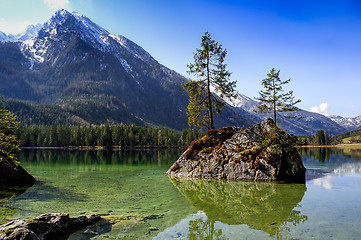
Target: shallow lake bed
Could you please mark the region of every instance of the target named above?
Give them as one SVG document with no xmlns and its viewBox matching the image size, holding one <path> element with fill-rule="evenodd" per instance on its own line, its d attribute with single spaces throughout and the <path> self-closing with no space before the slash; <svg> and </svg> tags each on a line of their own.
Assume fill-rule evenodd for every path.
<svg viewBox="0 0 361 240">
<path fill-rule="evenodd" d="M 0 222 L 18 218 L 31 218 L 46 212 L 66 212 L 74 216 L 93 213 L 101 214 L 107 221 L 101 223 L 94 227 L 71 235 L 70 239 L 213 239 L 347 239 L 358 239 L 361 232 L 361 150 L 315 148 L 309 149 L 301 149 L 305 166 L 311 173 L 306 184 L 285 184 L 168 178 L 164 173 L 180 154 L 180 150 L 111 151 L 22 150 L 20 157 L 21 164 L 39 180 L 34 186 L 24 191 L 0 190 Z"/>
</svg>

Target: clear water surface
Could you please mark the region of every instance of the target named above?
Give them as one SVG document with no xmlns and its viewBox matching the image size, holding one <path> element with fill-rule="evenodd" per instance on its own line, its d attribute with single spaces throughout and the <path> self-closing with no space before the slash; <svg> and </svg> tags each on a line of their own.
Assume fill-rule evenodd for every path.
<svg viewBox="0 0 361 240">
<path fill-rule="evenodd" d="M 181 150 L 112 151 L 22 150 L 20 157 L 21 165 L 37 178 L 36 184 L 28 189 L 8 188 L 0 188 L 0 223 L 17 218 L 31 218 L 47 212 L 66 212 L 73 216 L 95 213 L 102 215 L 105 220 L 90 228 L 72 234 L 68 239 L 360 239 L 361 233 L 361 150 L 317 148 L 301 148 L 304 163 L 308 171 L 306 184 L 287 184 L 181 179 L 171 179 L 164 174 L 181 153 Z"/>
</svg>

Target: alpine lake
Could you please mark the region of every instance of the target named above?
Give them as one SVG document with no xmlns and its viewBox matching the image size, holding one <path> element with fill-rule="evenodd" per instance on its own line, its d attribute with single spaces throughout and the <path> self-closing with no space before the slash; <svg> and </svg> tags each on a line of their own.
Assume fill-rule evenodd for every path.
<svg viewBox="0 0 361 240">
<path fill-rule="evenodd" d="M 182 152 L 181 150 L 136 150 L 108 151 L 70 150 L 22 150 L 20 156 L 21 165 L 39 180 L 28 189 L 14 188 L 0 189 L 0 224 L 16 218 L 32 218 L 44 213 L 55 212 L 65 212 L 73 216 L 92 214 L 100 214 L 104 219 L 95 225 L 71 235 L 68 239 L 360 239 L 361 233 L 361 149 L 333 148 L 301 148 L 304 164 L 307 169 L 307 180 L 305 184 L 293 184 L 184 179 L 170 178 L 164 174 Z"/>
</svg>

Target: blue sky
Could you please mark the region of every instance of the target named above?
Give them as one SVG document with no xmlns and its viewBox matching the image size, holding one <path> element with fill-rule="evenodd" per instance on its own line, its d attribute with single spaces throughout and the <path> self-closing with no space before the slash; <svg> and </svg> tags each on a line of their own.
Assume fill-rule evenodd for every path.
<svg viewBox="0 0 361 240">
<path fill-rule="evenodd" d="M 353 117 L 361 115 L 361 0 L 355 0 L 314 1 L 304 0 L 300 1 L 278 0 L 191 0 L 53 0 L 0 0 L 0 30 L 6 32 L 21 30 L 21 26 L 31 23 L 44 23 L 59 8 L 76 11 L 85 15 L 111 33 L 125 36 L 140 45 L 161 63 L 187 77 L 187 64 L 192 62 L 194 50 L 200 45 L 201 37 L 205 31 L 209 31 L 214 39 L 221 43 L 228 51 L 226 62 L 232 74 L 232 80 L 237 80 L 237 90 L 241 93 L 253 98 L 258 96 L 262 80 L 272 67 L 281 70 L 281 79 L 292 79 L 290 84 L 285 86 L 285 90 L 293 90 L 295 97 L 303 100 L 298 106 L 306 110 L 318 111 L 325 114 L 336 114 L 346 117 Z"/>
</svg>

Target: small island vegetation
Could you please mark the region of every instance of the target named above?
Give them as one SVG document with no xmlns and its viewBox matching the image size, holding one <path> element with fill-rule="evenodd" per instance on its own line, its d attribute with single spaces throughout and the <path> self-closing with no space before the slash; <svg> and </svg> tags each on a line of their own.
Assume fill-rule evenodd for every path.
<svg viewBox="0 0 361 240">
<path fill-rule="evenodd" d="M 305 183 L 305 169 L 302 162 L 302 159 L 296 147 L 298 138 L 279 129 L 274 123 L 272 119 L 269 118 L 264 120 L 259 124 L 253 125 L 247 128 L 233 127 L 225 127 L 218 130 L 209 129 L 201 139 L 194 140 L 189 147 L 170 168 L 167 172 L 168 176 L 177 177 L 208 178 L 235 180 L 289 182 Z"/>
</svg>

